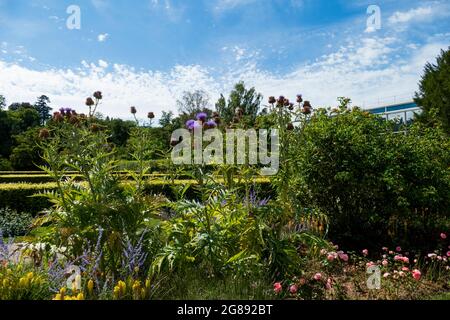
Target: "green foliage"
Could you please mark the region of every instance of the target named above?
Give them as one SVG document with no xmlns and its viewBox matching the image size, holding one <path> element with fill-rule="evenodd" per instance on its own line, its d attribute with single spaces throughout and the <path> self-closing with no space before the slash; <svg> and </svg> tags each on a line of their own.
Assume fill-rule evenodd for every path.
<svg viewBox="0 0 450 320">
<path fill-rule="evenodd" d="M 252 126 L 254 125 L 257 117 L 262 99 L 262 95 L 256 92 L 255 88 L 247 89 L 246 90 L 245 85 L 243 82 L 239 82 L 231 93 L 228 100 L 222 95 L 216 104 L 216 109 L 222 119 L 223 123 L 232 123 L 233 119 L 236 114 L 236 110 L 240 108 L 244 116 L 244 121 L 247 125 Z"/>
<path fill-rule="evenodd" d="M 450 71 L 450 47 L 447 51 L 442 50 L 441 54 L 437 59 L 436 64 L 427 63 L 420 83 L 419 90 L 416 94 L 415 102 L 422 108 L 423 114 L 418 116 L 419 120 L 432 126 L 441 125 L 448 134 L 450 134 L 450 81 L 449 77 Z"/>
<path fill-rule="evenodd" d="M 40 119 L 40 124 L 43 125 L 51 118 L 50 110 L 51 112 L 52 108 L 48 105 L 50 103 L 50 99 L 47 96 L 43 95 L 39 97 L 34 105 L 35 110 L 38 112 Z"/>
<path fill-rule="evenodd" d="M 20 212 L 30 212 L 34 217 L 40 212 L 51 207 L 51 203 L 46 198 L 40 197 L 33 197 L 35 194 L 54 191 L 56 188 L 56 183 L 34 184 L 19 183 L 15 184 L 12 183 L 8 184 L 0 184 L 0 202 L 2 206 L 11 208 Z"/>
<path fill-rule="evenodd" d="M 341 107 L 331 118 L 324 109 L 314 115 L 298 137 L 298 142 L 295 152 L 296 161 L 292 163 L 293 169 L 289 184 L 298 186 L 298 200 L 305 206 L 316 208 L 327 214 L 330 220 L 330 237 L 341 244 L 353 247 L 365 242 L 373 246 L 380 246 L 396 243 L 407 243 L 422 238 L 421 246 L 433 245 L 426 241 L 448 218 L 450 202 L 450 142 L 441 131 L 421 128 L 418 124 L 412 127 L 405 133 L 394 132 L 395 123 L 387 122 L 376 116 L 357 109 L 347 109 L 347 101 Z"/>
<path fill-rule="evenodd" d="M 2 235 L 6 237 L 13 237 L 22 236 L 26 234 L 29 230 L 32 224 L 32 216 L 28 213 L 23 212 L 19 213 L 17 211 L 6 208 L 0 208 L 0 230 Z"/>
<path fill-rule="evenodd" d="M 42 164 L 42 160 L 39 154 L 40 149 L 38 145 L 39 141 L 39 128 L 32 128 L 14 137 L 15 141 L 15 147 L 13 147 L 10 157 L 11 164 L 15 170 L 31 170 L 36 169 L 38 165 Z"/>
</svg>

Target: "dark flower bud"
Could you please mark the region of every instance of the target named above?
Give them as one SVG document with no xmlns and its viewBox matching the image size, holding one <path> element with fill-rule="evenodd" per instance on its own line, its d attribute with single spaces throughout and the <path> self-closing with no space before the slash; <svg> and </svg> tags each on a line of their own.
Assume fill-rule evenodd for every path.
<svg viewBox="0 0 450 320">
<path fill-rule="evenodd" d="M 70 115 L 69 120 L 69 121 L 71 124 L 75 124 L 79 123 L 79 119 L 77 115 L 72 115 L 74 114 Z"/>
<path fill-rule="evenodd" d="M 272 97 L 269 97 L 269 104 L 275 104 L 276 102 L 276 98 L 274 96 L 270 96 Z"/>
<path fill-rule="evenodd" d="M 99 125 L 94 123 L 94 125 L 93 123 L 90 127 L 90 130 L 94 133 L 98 132 L 100 131 L 100 127 Z"/>
<path fill-rule="evenodd" d="M 98 91 L 96 91 L 93 95 L 96 99 L 101 100 L 102 98 L 102 92 Z"/>
<path fill-rule="evenodd" d="M 289 109 L 290 111 L 294 110 L 294 104 L 292 103 L 289 104 Z"/>
<path fill-rule="evenodd" d="M 290 103 L 289 99 L 284 99 L 284 106 L 288 107 L 290 104 Z"/>
<path fill-rule="evenodd" d="M 277 101 L 277 105 L 279 106 L 283 106 L 285 98 L 284 96 L 280 96 Z"/>
<path fill-rule="evenodd" d="M 39 138 L 43 140 L 48 139 L 50 135 L 50 131 L 49 130 L 44 128 L 45 129 L 41 129 L 39 133 Z"/>
<path fill-rule="evenodd" d="M 86 99 L 86 105 L 89 106 L 93 106 L 95 104 L 94 100 L 90 97 Z"/>
<path fill-rule="evenodd" d="M 63 115 L 59 112 L 55 112 L 53 116 L 53 120 L 57 122 L 62 122 L 64 119 Z"/>
<path fill-rule="evenodd" d="M 220 117 L 220 114 L 217 112 L 213 112 L 212 116 L 213 118 Z"/>
<path fill-rule="evenodd" d="M 155 114 L 153 112 L 149 112 L 148 114 L 148 118 L 150 119 L 154 119 L 155 118 Z"/>
<path fill-rule="evenodd" d="M 303 101 L 302 95 L 300 94 L 298 95 L 297 96 L 297 103 L 302 103 Z"/>
<path fill-rule="evenodd" d="M 294 130 L 294 125 L 291 123 L 290 122 L 287 126 L 287 130 L 291 131 Z"/>
<path fill-rule="evenodd" d="M 137 111 L 136 107 L 132 106 L 130 109 L 131 114 L 135 115 L 137 112 Z"/>
<path fill-rule="evenodd" d="M 222 124 L 221 123 L 221 118 L 219 116 L 215 116 L 217 117 L 214 117 L 214 122 L 218 125 Z"/>
<path fill-rule="evenodd" d="M 304 107 L 307 107 L 312 108 L 311 103 L 310 105 L 310 101 L 305 101 L 304 103 Z"/>
</svg>

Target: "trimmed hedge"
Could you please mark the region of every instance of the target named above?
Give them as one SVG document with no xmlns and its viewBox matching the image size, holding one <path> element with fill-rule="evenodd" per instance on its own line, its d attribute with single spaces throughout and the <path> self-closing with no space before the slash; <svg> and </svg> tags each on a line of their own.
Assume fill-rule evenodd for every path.
<svg viewBox="0 0 450 320">
<path fill-rule="evenodd" d="M 55 191 L 57 187 L 56 183 L 46 183 L 34 184 L 26 183 L 18 183 L 0 184 L 0 208 L 8 207 L 21 212 L 29 212 L 35 215 L 42 211 L 51 207 L 51 204 L 46 197 L 33 197 L 33 195 L 50 191 Z M 147 183 L 145 189 L 148 194 L 162 194 L 173 200 L 175 196 L 172 187 L 177 186 L 191 185 L 186 193 L 186 197 L 192 199 L 198 198 L 199 194 L 195 187 L 197 182 L 194 180 L 176 180 L 174 184 L 166 180 L 154 180 Z M 260 197 L 267 197 L 274 195 L 269 179 L 265 178 L 255 178 L 254 181 L 260 191 Z"/>
<path fill-rule="evenodd" d="M 50 175 L 40 173 L 42 174 L 12 174 L 0 175 L 0 183 L 28 183 L 35 184 L 53 182 L 54 180 Z M 153 179 L 157 178 L 161 179 L 169 176 L 166 174 L 160 174 L 156 173 L 154 174 L 149 174 L 144 176 L 150 179 L 155 178 Z M 82 180 L 80 175 L 73 173 L 69 173 L 65 176 L 68 178 L 74 178 L 78 181 Z M 129 180 L 133 178 L 126 172 L 117 172 L 117 174 L 121 175 L 124 180 Z M 178 177 L 182 179 L 190 178 L 186 175 L 182 176 Z"/>
</svg>

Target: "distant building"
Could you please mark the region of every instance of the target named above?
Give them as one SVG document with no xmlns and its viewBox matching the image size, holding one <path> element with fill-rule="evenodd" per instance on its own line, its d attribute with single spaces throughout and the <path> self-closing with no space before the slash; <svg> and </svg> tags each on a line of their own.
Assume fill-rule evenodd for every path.
<svg viewBox="0 0 450 320">
<path fill-rule="evenodd" d="M 388 120 L 400 119 L 401 123 L 407 123 L 413 120 L 415 112 L 420 114 L 421 110 L 415 102 L 404 102 L 406 103 L 401 103 L 372 108 L 367 108 L 367 112 L 368 111 L 374 114 L 380 115 L 384 118 Z"/>
</svg>

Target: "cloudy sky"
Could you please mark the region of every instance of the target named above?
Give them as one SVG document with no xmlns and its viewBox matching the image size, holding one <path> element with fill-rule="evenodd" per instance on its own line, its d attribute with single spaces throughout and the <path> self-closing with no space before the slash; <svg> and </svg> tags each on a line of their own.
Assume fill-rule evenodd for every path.
<svg viewBox="0 0 450 320">
<path fill-rule="evenodd" d="M 213 103 L 221 93 L 227 94 L 235 83 L 241 80 L 256 88 L 267 97 L 272 94 L 293 97 L 300 92 L 316 106 L 335 106 L 337 96 L 348 96 L 358 105 L 368 107 L 410 98 L 415 91 L 425 62 L 434 61 L 439 52 L 450 45 L 450 1 L 398 0 L 135 0 L 0 0 L 0 94 L 6 96 L 8 102 L 34 101 L 38 95 L 45 94 L 50 97 L 54 108 L 71 107 L 84 112 L 84 99 L 97 89 L 103 91 L 105 99 L 99 111 L 110 116 L 127 118 L 129 106 L 134 105 L 144 114 L 149 111 L 176 110 L 175 102 L 184 91 L 199 89 L 207 91 Z M 80 9 L 80 29 L 67 27 L 76 25 L 78 16 L 74 15 L 73 4 Z M 376 11 L 367 10 L 374 3 L 380 10 L 380 20 L 376 20 Z"/>
</svg>

